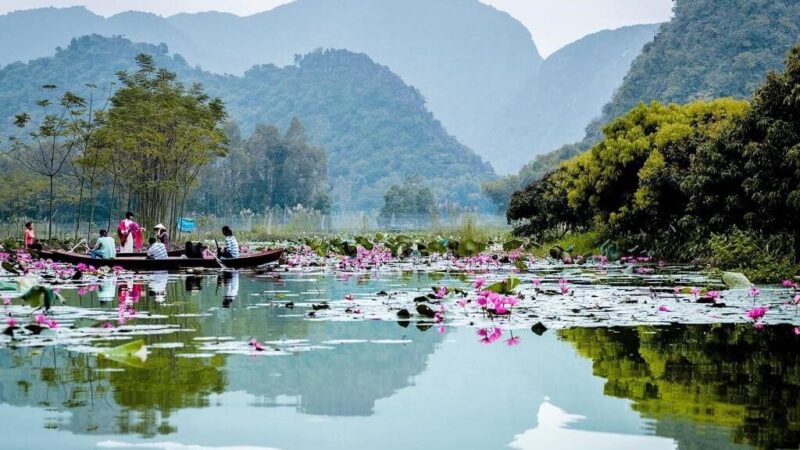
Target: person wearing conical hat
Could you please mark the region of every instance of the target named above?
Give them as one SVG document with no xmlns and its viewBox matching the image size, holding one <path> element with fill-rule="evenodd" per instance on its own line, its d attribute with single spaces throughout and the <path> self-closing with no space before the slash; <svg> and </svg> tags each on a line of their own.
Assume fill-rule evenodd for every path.
<svg viewBox="0 0 800 450">
<path fill-rule="evenodd" d="M 169 236 L 166 227 L 160 223 L 153 228 L 156 234 L 156 238 L 168 249 L 170 248 L 169 241 Z"/>
</svg>

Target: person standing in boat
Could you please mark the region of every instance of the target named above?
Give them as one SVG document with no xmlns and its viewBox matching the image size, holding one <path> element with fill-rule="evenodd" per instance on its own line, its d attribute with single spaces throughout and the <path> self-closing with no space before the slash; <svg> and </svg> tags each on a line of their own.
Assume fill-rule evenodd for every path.
<svg viewBox="0 0 800 450">
<path fill-rule="evenodd" d="M 120 251 L 123 253 L 133 253 L 135 249 L 141 248 L 142 244 L 141 228 L 135 221 L 134 214 L 129 211 L 125 213 L 125 218 L 120 221 L 117 230 L 120 241 Z"/>
<path fill-rule="evenodd" d="M 239 258 L 240 252 L 239 245 L 230 227 L 226 225 L 222 228 L 222 232 L 225 238 L 225 246 L 219 249 L 218 250 L 218 257 L 223 258 Z"/>
<path fill-rule="evenodd" d="M 116 256 L 116 245 L 114 239 L 108 236 L 107 230 L 101 229 L 99 232 L 100 237 L 98 238 L 94 247 L 90 252 L 91 259 L 114 259 Z"/>
<path fill-rule="evenodd" d="M 169 237 L 167 230 L 163 224 L 160 223 L 154 227 L 156 235 L 156 239 L 164 245 L 168 249 L 170 248 L 170 244 Z"/>
<path fill-rule="evenodd" d="M 156 239 L 154 236 L 149 239 L 149 247 L 147 251 L 147 259 L 164 259 L 168 258 L 168 253 L 166 248 L 164 244 Z"/>
</svg>

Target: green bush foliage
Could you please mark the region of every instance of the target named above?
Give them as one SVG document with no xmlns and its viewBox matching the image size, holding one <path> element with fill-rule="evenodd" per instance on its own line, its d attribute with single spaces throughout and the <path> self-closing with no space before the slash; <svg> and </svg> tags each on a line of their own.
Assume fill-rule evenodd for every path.
<svg viewBox="0 0 800 450">
<path fill-rule="evenodd" d="M 797 268 L 793 262 L 791 256 L 793 249 L 793 239 L 784 235 L 765 237 L 752 232 L 735 230 L 727 234 L 713 234 L 708 243 L 710 253 L 709 262 L 714 266 L 726 270 L 742 272 L 753 282 L 759 283 L 766 282 L 777 282 L 783 279 L 790 278 L 797 272 Z"/>
<path fill-rule="evenodd" d="M 784 251 L 793 259 L 800 253 L 800 94 L 800 51 L 800 45 L 788 54 L 785 72 L 770 74 L 750 103 L 731 99 L 692 102 L 684 105 L 640 104 L 604 128 L 604 140 L 585 153 L 563 164 L 544 178 L 513 196 L 507 215 L 517 234 L 544 236 L 564 230 L 596 229 L 609 237 L 661 256 L 689 259 L 702 255 L 712 234 L 728 234 L 740 229 L 769 239 L 774 236 L 789 237 L 794 246 Z"/>
</svg>

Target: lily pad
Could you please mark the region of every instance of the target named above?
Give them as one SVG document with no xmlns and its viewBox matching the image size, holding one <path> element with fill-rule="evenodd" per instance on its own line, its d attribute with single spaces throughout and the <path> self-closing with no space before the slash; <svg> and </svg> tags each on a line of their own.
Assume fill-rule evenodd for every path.
<svg viewBox="0 0 800 450">
<path fill-rule="evenodd" d="M 728 288 L 733 289 L 743 289 L 747 288 L 752 287 L 752 283 L 749 280 L 744 274 L 737 272 L 723 272 L 722 276 L 722 280 Z"/>
</svg>

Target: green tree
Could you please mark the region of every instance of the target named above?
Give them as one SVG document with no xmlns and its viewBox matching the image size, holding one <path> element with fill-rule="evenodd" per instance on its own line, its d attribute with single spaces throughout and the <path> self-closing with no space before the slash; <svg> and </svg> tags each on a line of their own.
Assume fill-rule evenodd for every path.
<svg viewBox="0 0 800 450">
<path fill-rule="evenodd" d="M 226 116 L 222 101 L 217 98 L 211 99 L 197 83 L 187 88 L 179 81 L 175 73 L 156 67 L 152 56 L 141 54 L 136 57 L 138 71 L 132 74 L 123 71 L 117 74 L 122 87 L 114 93 L 102 137 L 112 155 L 113 170 L 120 178 L 116 180 L 128 195 L 126 207 L 135 208 L 142 223 L 149 228 L 157 222 L 168 221 L 173 232 L 178 218 L 184 210 L 189 192 L 194 186 L 201 169 L 215 157 L 225 155 L 227 151 L 222 125 Z"/>
<path fill-rule="evenodd" d="M 379 222 L 384 225 L 394 225 L 396 221 L 417 226 L 430 222 L 436 216 L 436 202 L 432 190 L 426 186 L 420 177 L 409 177 L 404 180 L 402 184 L 397 184 L 390 187 L 384 195 L 384 204 L 379 213 Z"/>
<path fill-rule="evenodd" d="M 84 115 L 86 100 L 68 91 L 55 101 L 54 97 L 57 86 L 50 84 L 42 86 L 51 98 L 39 99 L 36 103 L 39 109 L 35 116 L 28 113 L 20 113 L 15 116 L 14 124 L 21 129 L 29 129 L 27 136 L 12 138 L 10 155 L 31 172 L 46 177 L 48 181 L 48 239 L 52 238 L 52 224 L 54 216 L 55 180 L 63 171 L 67 162 L 79 143 L 75 138 L 76 130 L 76 118 Z"/>
<path fill-rule="evenodd" d="M 286 209 L 300 205 L 326 213 L 330 212 L 327 178 L 327 155 L 325 150 L 308 144 L 302 123 L 295 117 L 283 136 L 276 126 L 259 124 L 247 139 L 242 139 L 238 126 L 230 125 L 226 131 L 230 145 L 230 153 L 208 167 L 201 176 L 202 185 L 192 206 L 197 209 L 202 208 L 221 215 L 230 216 L 246 209 L 256 212 L 265 212 L 274 208 Z"/>
</svg>

